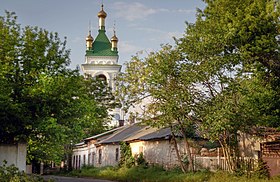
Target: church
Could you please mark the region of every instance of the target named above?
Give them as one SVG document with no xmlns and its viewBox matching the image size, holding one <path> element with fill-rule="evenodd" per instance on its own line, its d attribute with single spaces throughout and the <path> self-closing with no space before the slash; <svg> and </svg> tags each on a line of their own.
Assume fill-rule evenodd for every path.
<svg viewBox="0 0 280 182">
<path fill-rule="evenodd" d="M 112 88 L 113 93 L 116 89 L 115 80 L 117 75 L 121 70 L 121 65 L 117 63 L 119 58 L 118 49 L 118 39 L 116 35 L 116 31 L 114 29 L 114 33 L 111 39 L 109 40 L 106 34 L 105 24 L 105 20 L 107 15 L 103 8 L 103 3 L 101 6 L 101 10 L 98 14 L 99 26 L 98 34 L 95 39 L 91 34 L 90 29 L 88 35 L 86 38 L 86 46 L 85 63 L 81 65 L 82 70 L 86 78 L 87 77 L 96 77 L 103 80 L 107 82 L 109 87 Z M 120 108 L 114 108 L 113 110 L 109 111 L 109 115 L 113 116 L 110 124 L 109 122 L 109 126 L 117 126 L 123 123 L 124 114 Z"/>
<path fill-rule="evenodd" d="M 166 157 L 171 159 L 166 161 L 173 165 L 177 162 L 170 163 L 170 160 L 177 159 L 174 156 L 174 150 L 169 150 L 170 147 L 164 143 L 170 143 L 169 139 L 171 135 L 171 131 L 164 129 L 162 130 L 141 125 L 138 123 L 130 124 L 123 126 L 124 113 L 120 108 L 116 108 L 109 112 L 109 114 L 114 116 L 110 125 L 115 128 L 109 131 L 83 139 L 84 140 L 80 143 L 74 145 L 72 157 L 72 164 L 73 168 L 78 169 L 85 165 L 100 167 L 105 166 L 113 166 L 117 165 L 120 158 L 120 142 L 124 141 L 131 143 L 133 150 L 133 155 L 137 155 L 147 150 L 159 152 L 154 149 L 154 145 L 150 145 L 150 142 L 147 142 L 148 146 L 145 146 L 144 141 L 152 141 L 156 139 L 158 144 L 164 142 L 163 146 L 169 147 L 165 150 L 162 150 L 162 147 L 158 147 L 159 151 L 163 151 L 168 154 Z M 107 16 L 102 3 L 101 7 L 101 11 L 98 13 L 99 25 L 98 35 L 94 38 L 89 29 L 89 33 L 86 39 L 86 46 L 85 63 L 81 65 L 82 70 L 84 73 L 85 77 L 96 77 L 102 79 L 108 83 L 109 87 L 111 87 L 113 92 L 116 90 L 115 78 L 121 72 L 121 66 L 118 62 L 119 55 L 118 50 L 118 39 L 114 30 L 112 38 L 109 40 L 106 34 L 105 21 Z M 157 161 L 162 160 L 162 155 L 158 155 L 159 158 L 155 158 L 154 152 L 148 152 L 151 159 L 148 162 L 154 163 L 155 159 Z M 143 141 L 139 143 L 132 141 Z M 150 158 L 146 156 L 148 160 Z"/>
</svg>

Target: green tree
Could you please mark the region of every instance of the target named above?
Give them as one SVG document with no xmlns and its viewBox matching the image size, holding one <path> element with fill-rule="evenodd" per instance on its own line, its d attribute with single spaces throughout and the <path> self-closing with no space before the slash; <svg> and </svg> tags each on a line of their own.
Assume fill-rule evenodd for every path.
<svg viewBox="0 0 280 182">
<path fill-rule="evenodd" d="M 119 90 L 123 103 L 136 103 L 149 96 L 151 102 L 147 105 L 144 119 L 151 125 L 173 127 L 172 123 L 177 123 L 181 132 L 200 121 L 200 125 L 208 139 L 220 142 L 230 170 L 234 171 L 237 167 L 238 147 L 237 142 L 238 132 L 250 132 L 250 128 L 261 126 L 279 126 L 279 108 L 280 104 L 279 91 L 279 18 L 280 9 L 279 2 L 274 0 L 240 0 L 236 1 L 224 0 L 205 0 L 206 6 L 205 10 L 198 10 L 196 22 L 192 24 L 188 23 L 184 36 L 176 41 L 177 47 L 163 46 L 160 51 L 148 54 L 147 58 L 134 57 L 127 65 L 126 71 L 119 79 Z"/>
<path fill-rule="evenodd" d="M 200 79 L 197 84 L 205 94 L 202 104 L 204 108 L 199 112 L 195 114 L 201 118 L 207 138 L 220 141 L 229 166 L 232 171 L 237 167 L 236 162 L 232 156 L 237 156 L 238 152 L 237 143 L 238 131 L 243 131 L 248 132 L 248 128 L 256 126 L 279 126 L 279 97 L 279 29 L 279 2 L 272 0 L 268 1 L 260 0 L 231 1 L 227 0 L 205 0 L 207 6 L 203 11 L 199 10 L 197 14 L 197 21 L 193 24 L 187 24 L 187 28 L 183 38 L 177 40 L 180 50 L 191 63 L 193 66 L 192 73 Z M 273 99 L 273 101 L 267 99 Z"/>
<path fill-rule="evenodd" d="M 21 28 L 14 13 L 6 12 L 6 16 L 0 17 L 0 88 L 0 118 L 1 122 L 0 131 L 0 143 L 28 142 L 28 148 L 29 160 L 54 160 L 59 161 L 63 158 L 64 150 L 69 147 L 70 143 L 78 142 L 83 137 L 101 132 L 105 129 L 102 125 L 107 122 L 108 116 L 107 110 L 114 104 L 110 90 L 105 84 L 93 79 L 86 79 L 79 75 L 79 70 L 72 70 L 68 68 L 70 62 L 69 55 L 70 51 L 66 49 L 66 39 L 61 41 L 57 33 L 53 33 L 37 27 L 28 27 Z"/>
<path fill-rule="evenodd" d="M 185 77 L 186 72 L 191 69 L 188 64 L 188 61 L 183 59 L 181 53 L 177 51 L 179 50 L 169 45 L 164 45 L 160 51 L 150 53 L 147 57 L 142 59 L 138 56 L 135 57 L 127 64 L 126 71 L 119 79 L 119 88 L 121 93 L 126 96 L 124 103 L 138 103 L 143 101 L 143 99 L 148 98 L 150 102 L 146 103 L 145 113 L 141 119 L 145 121 L 149 125 L 156 127 L 171 127 L 174 136 L 181 132 L 185 142 L 185 151 L 188 157 L 189 164 L 191 170 L 194 170 L 188 137 L 190 137 L 191 129 L 197 121 L 191 114 L 197 109 L 196 104 L 200 98 L 200 92 L 196 89 L 194 84 L 190 82 L 189 77 Z M 178 159 L 179 159 L 182 170 L 186 173 L 187 169 L 178 150 L 176 141 L 174 141 Z M 176 136 L 172 139 L 176 140 Z"/>
</svg>

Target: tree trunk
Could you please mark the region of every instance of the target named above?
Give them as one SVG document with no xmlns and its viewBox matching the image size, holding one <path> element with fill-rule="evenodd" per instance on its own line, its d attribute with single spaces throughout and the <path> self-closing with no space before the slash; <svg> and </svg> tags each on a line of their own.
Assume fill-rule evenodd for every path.
<svg viewBox="0 0 280 182">
<path fill-rule="evenodd" d="M 185 150 L 187 153 L 187 155 L 189 163 L 189 167 L 192 172 L 194 172 L 194 164 L 190 148 L 190 145 L 187 139 L 184 126 L 183 125 L 180 121 L 179 119 L 178 122 L 180 126 L 181 133 L 182 133 L 185 145 L 183 146 L 185 146 Z"/>
<path fill-rule="evenodd" d="M 235 157 L 230 155 L 232 154 L 230 146 L 226 143 L 226 137 L 224 137 L 223 140 L 219 140 L 219 142 L 221 145 L 222 149 L 227 165 L 230 172 L 233 172 L 235 168 L 233 157 Z"/>
<path fill-rule="evenodd" d="M 182 160 L 178 147 L 174 132 L 173 133 L 172 127 L 171 125 L 172 138 L 174 142 L 174 146 L 178 160 L 180 164 L 181 169 L 185 174 L 187 171 L 187 170 Z"/>
</svg>

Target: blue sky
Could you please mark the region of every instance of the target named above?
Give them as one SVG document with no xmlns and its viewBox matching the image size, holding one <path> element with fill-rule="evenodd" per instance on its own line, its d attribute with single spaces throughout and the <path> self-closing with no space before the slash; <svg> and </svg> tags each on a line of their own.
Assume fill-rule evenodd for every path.
<svg viewBox="0 0 280 182">
<path fill-rule="evenodd" d="M 116 22 L 116 33 L 119 40 L 119 63 L 122 64 L 130 60 L 131 56 L 135 55 L 139 51 L 149 52 L 159 50 L 161 44 L 169 43 L 174 45 L 173 36 L 180 38 L 185 31 L 185 21 L 191 22 L 195 21 L 196 8 L 204 9 L 205 5 L 201 0 L 110 0 L 103 0 L 104 9 L 107 14 L 106 23 L 106 32 L 109 39 L 112 37 L 113 33 L 114 22 Z M 47 29 L 49 31 L 58 32 L 60 38 L 67 37 L 67 46 L 71 51 L 71 67 L 74 68 L 78 65 L 84 63 L 85 48 L 85 38 L 88 33 L 89 23 L 91 20 L 92 34 L 96 38 L 98 27 L 98 21 L 97 14 L 100 10 L 102 0 L 10 0 L 0 0 L 0 15 L 3 16 L 5 10 L 16 12 L 18 18 L 18 22 L 23 26 L 27 25 L 36 26 Z"/>
</svg>

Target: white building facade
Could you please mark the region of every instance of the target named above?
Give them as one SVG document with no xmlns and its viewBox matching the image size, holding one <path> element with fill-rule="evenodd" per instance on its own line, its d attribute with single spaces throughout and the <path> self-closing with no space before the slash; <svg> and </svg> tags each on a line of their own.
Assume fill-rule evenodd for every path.
<svg viewBox="0 0 280 182">
<path fill-rule="evenodd" d="M 103 9 L 103 5 L 102 3 L 101 10 L 98 14 L 99 23 L 99 27 L 98 34 L 95 39 L 91 36 L 91 30 L 86 38 L 86 48 L 85 63 L 81 65 L 82 71 L 86 77 L 92 77 L 99 78 L 106 81 L 108 85 L 112 90 L 114 92 L 116 89 L 115 79 L 120 72 L 122 66 L 118 64 L 119 55 L 118 54 L 118 46 L 117 48 L 118 40 L 114 29 L 114 34 L 110 40 L 108 38 L 106 34 L 105 24 L 105 20 L 107 16 L 106 12 Z M 112 122 L 108 125 L 115 126 L 119 125 L 119 120 L 123 120 L 124 117 L 121 108 L 116 108 L 108 112 L 112 117 Z"/>
</svg>

